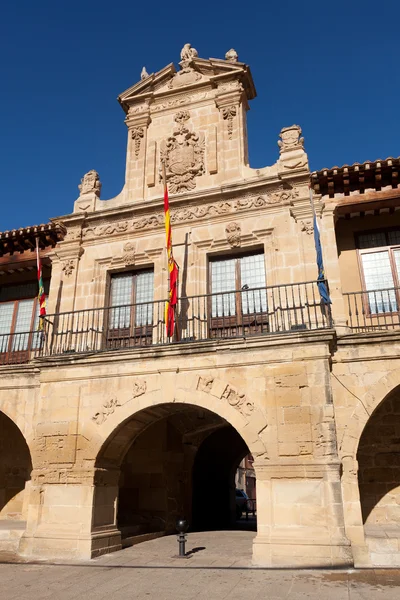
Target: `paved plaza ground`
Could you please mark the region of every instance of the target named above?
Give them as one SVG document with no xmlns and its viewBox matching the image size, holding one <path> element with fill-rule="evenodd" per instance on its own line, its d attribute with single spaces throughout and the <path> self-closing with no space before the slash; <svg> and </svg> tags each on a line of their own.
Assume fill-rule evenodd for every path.
<svg viewBox="0 0 400 600">
<path fill-rule="evenodd" d="M 71 562 L 18 562 L 12 555 L 0 554 L 0 600 L 120 600 L 124 599 L 175 600 L 220 600 L 224 599 L 237 600 L 400 600 L 400 570 L 285 570 L 279 569 L 273 570 L 251 567 L 251 544 L 255 533 L 246 531 L 190 533 L 187 550 L 191 551 L 189 559 L 176 559 L 177 544 L 175 536 L 165 537 L 143 543 L 91 561 L 75 563 Z"/>
</svg>

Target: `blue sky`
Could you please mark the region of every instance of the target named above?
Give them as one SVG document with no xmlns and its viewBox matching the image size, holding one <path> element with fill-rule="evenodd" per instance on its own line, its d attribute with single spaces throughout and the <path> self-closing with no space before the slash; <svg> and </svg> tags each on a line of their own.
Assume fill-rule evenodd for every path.
<svg viewBox="0 0 400 600">
<path fill-rule="evenodd" d="M 0 72 L 2 92 L 0 96 L 0 230 L 46 222 L 49 217 L 70 213 L 78 193 L 77 187 L 83 174 L 94 167 L 101 174 L 103 200 L 116 195 L 123 186 L 126 143 L 124 115 L 116 99 L 119 94 L 138 80 L 143 64 L 151 74 L 171 62 L 178 63 L 180 48 L 189 41 L 203 58 L 222 57 L 231 46 L 237 50 L 240 60 L 250 65 L 258 94 L 248 114 L 250 166 L 259 167 L 274 163 L 278 155 L 277 139 L 281 128 L 296 123 L 301 125 L 312 170 L 342 164 L 400 155 L 400 121 L 398 114 L 400 85 L 399 66 L 400 46 L 399 41 L 400 3 L 396 0 L 381 2 L 346 0 L 326 3 L 314 0 L 270 2 L 266 0 L 249 2 L 206 0 L 199 2 L 113 2 L 102 0 L 21 0 L 17 3 L 6 0 L 0 12 Z"/>
</svg>

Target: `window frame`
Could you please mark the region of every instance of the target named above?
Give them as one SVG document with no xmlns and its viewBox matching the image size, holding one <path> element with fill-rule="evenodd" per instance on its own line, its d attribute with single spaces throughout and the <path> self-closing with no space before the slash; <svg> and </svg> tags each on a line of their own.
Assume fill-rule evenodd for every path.
<svg viewBox="0 0 400 600">
<path fill-rule="evenodd" d="M 106 291 L 106 296 L 108 300 L 106 304 L 105 326 L 107 346 L 118 348 L 124 345 L 127 347 L 131 346 L 130 341 L 133 341 L 133 345 L 147 345 L 152 343 L 152 337 L 154 325 L 154 266 L 143 267 L 121 271 L 108 272 L 108 283 Z M 132 277 L 132 283 L 131 300 L 129 304 L 111 305 L 112 282 L 113 277 L 124 276 L 130 276 Z M 140 274 L 149 273 L 153 273 L 152 300 L 148 302 L 136 303 L 137 283 L 137 279 Z M 121 328 L 111 328 L 110 325 L 112 310 L 122 306 L 130 307 L 129 316 L 129 326 Z M 152 304 L 151 318 L 151 322 L 144 325 L 136 325 L 136 308 L 138 304 Z"/>
<path fill-rule="evenodd" d="M 400 226 L 394 226 L 392 227 L 358 231 L 355 235 L 357 253 L 357 257 L 362 288 L 363 296 L 363 310 L 368 317 L 383 317 L 398 314 L 400 313 L 400 275 L 397 271 L 397 267 L 393 252 L 395 250 L 400 250 L 400 244 L 389 244 L 389 231 L 400 231 Z M 397 310 L 381 312 L 372 312 L 368 295 L 375 290 L 367 290 L 362 259 L 363 254 L 374 254 L 380 252 L 388 252 L 389 260 L 393 282 L 393 288 L 395 292 L 395 297 L 397 305 Z M 387 244 L 384 246 L 378 246 L 371 248 L 360 248 L 360 236 L 371 234 L 378 234 L 383 232 Z"/>
<path fill-rule="evenodd" d="M 8 332 L 0 335 L 9 336 L 7 348 L 4 352 L 0 351 L 0 365 L 3 360 L 4 356 L 7 363 L 18 363 L 23 362 L 24 359 L 27 358 L 32 350 L 32 342 L 35 331 L 33 330 L 36 317 L 38 302 L 38 297 L 28 295 L 14 300 L 7 300 L 0 302 L 0 306 L 4 304 L 13 304 L 13 311 L 9 334 Z M 27 300 L 33 300 L 32 310 L 29 331 L 19 332 L 15 332 L 15 330 L 18 314 L 19 303 Z M 23 335 L 28 333 L 28 340 L 26 345 L 26 349 L 20 350 L 13 350 L 14 336 Z M 8 360 L 9 357 L 15 360 Z"/>
<path fill-rule="evenodd" d="M 208 301 L 208 328 L 210 337 L 230 337 L 229 332 L 234 331 L 233 336 L 237 336 L 239 331 L 244 335 L 253 327 L 262 333 L 268 330 L 268 305 L 265 311 L 262 310 L 258 311 L 254 310 L 250 315 L 243 312 L 243 298 L 241 265 L 240 260 L 247 256 L 254 256 L 261 255 L 263 258 L 265 289 L 267 288 L 265 257 L 264 248 L 258 247 L 236 252 L 234 251 L 221 254 L 208 255 L 208 267 L 207 271 L 208 275 L 207 287 Z M 213 292 L 212 269 L 212 264 L 216 262 L 229 260 L 235 260 L 235 289 L 224 292 Z M 235 314 L 231 316 L 212 316 L 212 297 L 219 294 L 235 294 Z M 223 335 L 223 330 L 227 330 L 228 335 Z M 222 335 L 217 335 L 219 331 Z"/>
</svg>

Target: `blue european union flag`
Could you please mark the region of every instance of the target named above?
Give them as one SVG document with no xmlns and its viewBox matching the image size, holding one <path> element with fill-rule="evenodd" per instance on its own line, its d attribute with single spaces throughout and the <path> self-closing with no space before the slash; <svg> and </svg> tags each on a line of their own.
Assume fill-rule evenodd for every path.
<svg viewBox="0 0 400 600">
<path fill-rule="evenodd" d="M 323 263 L 322 251 L 320 238 L 320 234 L 317 222 L 316 214 L 313 205 L 313 217 L 314 233 L 314 237 L 316 252 L 316 256 L 318 271 L 318 275 L 317 284 L 322 301 L 326 304 L 330 304 L 331 302 L 328 291 L 325 279 L 325 275 Z"/>
</svg>

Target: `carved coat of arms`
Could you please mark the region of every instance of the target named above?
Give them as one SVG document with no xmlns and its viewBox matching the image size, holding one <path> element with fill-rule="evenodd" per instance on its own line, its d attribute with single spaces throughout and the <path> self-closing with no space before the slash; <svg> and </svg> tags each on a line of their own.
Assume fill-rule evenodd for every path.
<svg viewBox="0 0 400 600">
<path fill-rule="evenodd" d="M 167 182 L 171 193 L 176 193 L 193 190 L 196 186 L 195 178 L 203 174 L 204 170 L 204 155 L 205 145 L 204 134 L 198 134 L 191 132 L 186 125 L 186 121 L 190 118 L 188 111 L 180 111 L 175 116 L 175 121 L 177 125 L 173 132 L 173 135 L 161 144 L 161 160 L 165 165 Z"/>
</svg>

